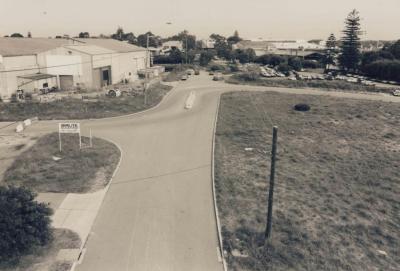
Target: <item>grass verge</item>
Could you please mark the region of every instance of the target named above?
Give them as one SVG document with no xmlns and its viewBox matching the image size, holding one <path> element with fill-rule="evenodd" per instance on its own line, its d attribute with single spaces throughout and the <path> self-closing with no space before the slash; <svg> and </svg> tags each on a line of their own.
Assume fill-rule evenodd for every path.
<svg viewBox="0 0 400 271">
<path fill-rule="evenodd" d="M 80 150 L 79 145 L 78 135 L 66 134 L 62 134 L 62 142 L 63 150 L 60 154 L 59 149 L 58 133 L 52 133 L 39 138 L 33 146 L 18 156 L 9 168 L 5 172 L 3 178 L 5 183 L 10 185 L 25 186 L 36 192 L 85 193 L 104 187 L 109 181 L 120 158 L 120 151 L 115 145 L 107 141 L 97 138 L 93 138 L 93 148 L 86 147 Z M 89 138 L 82 137 L 83 142 L 88 145 Z M 56 161 L 53 157 L 58 157 L 62 159 Z"/>
<path fill-rule="evenodd" d="M 144 95 L 132 96 L 124 95 L 117 98 L 109 98 L 104 96 L 91 100 L 83 100 L 71 98 L 64 98 L 61 100 L 48 103 L 29 102 L 23 103 L 0 103 L 0 121 L 20 121 L 28 118 L 37 117 L 42 120 L 60 119 L 79 119 L 98 118 L 113 117 L 142 111 L 152 107 L 158 104 L 166 94 L 170 91 L 172 87 L 161 84 L 156 84 L 149 87 L 146 106 L 144 103 Z"/>
<path fill-rule="evenodd" d="M 241 78 L 240 74 L 235 74 L 226 80 L 226 82 L 231 84 L 252 85 L 257 86 L 276 87 L 299 88 L 315 88 L 327 90 L 344 91 L 354 91 L 375 92 L 390 93 L 390 89 L 386 88 L 379 87 L 373 86 L 365 86 L 360 84 L 337 80 L 330 81 L 324 80 L 314 80 L 310 81 L 298 80 L 294 81 L 282 78 L 278 78 L 268 79 L 260 78 L 252 80 L 245 80 Z"/>
<path fill-rule="evenodd" d="M 280 94 L 276 93 L 235 92 L 222 95 L 216 135 L 216 180 L 217 200 L 221 219 L 224 248 L 228 253 L 228 264 L 231 270 L 301 270 L 400 270 L 400 199 L 400 145 L 400 108 L 393 103 L 344 99 L 320 96 Z M 267 193 L 270 161 L 272 125 L 279 125 L 278 156 L 275 189 L 272 240 L 264 247 L 263 241 L 266 219 Z M 298 112 L 293 110 L 293 106 L 298 103 L 311 104 L 311 112 Z M 244 148 L 254 148 L 250 152 Z"/>
</svg>

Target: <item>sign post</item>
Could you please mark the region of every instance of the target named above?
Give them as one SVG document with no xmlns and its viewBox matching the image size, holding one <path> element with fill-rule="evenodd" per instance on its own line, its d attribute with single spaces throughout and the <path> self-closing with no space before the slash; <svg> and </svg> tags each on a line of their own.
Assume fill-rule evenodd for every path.
<svg viewBox="0 0 400 271">
<path fill-rule="evenodd" d="M 82 146 L 81 137 L 80 123 L 59 123 L 59 148 L 61 153 L 62 151 L 62 145 L 61 134 L 78 134 L 79 136 L 79 148 L 81 149 Z"/>
</svg>

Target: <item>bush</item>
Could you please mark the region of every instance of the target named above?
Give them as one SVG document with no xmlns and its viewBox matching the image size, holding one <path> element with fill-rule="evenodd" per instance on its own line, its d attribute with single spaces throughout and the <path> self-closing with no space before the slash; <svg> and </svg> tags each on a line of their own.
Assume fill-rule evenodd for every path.
<svg viewBox="0 0 400 271">
<path fill-rule="evenodd" d="M 222 65 L 214 64 L 212 65 L 208 68 L 212 71 L 221 71 L 225 70 L 225 67 Z"/>
<path fill-rule="evenodd" d="M 229 70 L 232 72 L 238 72 L 239 71 L 239 67 L 236 65 L 229 65 Z"/>
<path fill-rule="evenodd" d="M 289 65 L 285 63 L 280 63 L 282 64 L 279 64 L 277 68 L 278 70 L 279 71 L 283 73 L 287 73 L 292 69 Z"/>
<path fill-rule="evenodd" d="M 304 60 L 302 64 L 304 68 L 313 69 L 321 68 L 322 66 L 321 64 L 315 61 L 311 60 Z"/>
<path fill-rule="evenodd" d="M 51 209 L 44 204 L 34 201 L 35 195 L 33 192 L 24 188 L 10 187 L 0 187 L 0 263 L 8 263 L 13 264 L 17 263 L 21 256 L 31 253 L 37 246 L 44 246 L 51 240 L 50 217 L 52 213 Z"/>
<path fill-rule="evenodd" d="M 252 71 L 250 72 L 245 72 L 238 75 L 235 77 L 238 78 L 239 80 L 246 81 L 256 81 L 260 79 L 260 76 L 258 72 Z"/>
<path fill-rule="evenodd" d="M 302 60 L 300 58 L 296 57 L 290 57 L 288 60 L 288 65 L 293 69 L 297 71 L 300 71 L 302 69 L 303 65 Z"/>
<path fill-rule="evenodd" d="M 294 107 L 295 110 L 298 111 L 308 111 L 310 110 L 310 106 L 307 104 L 296 104 Z"/>
</svg>

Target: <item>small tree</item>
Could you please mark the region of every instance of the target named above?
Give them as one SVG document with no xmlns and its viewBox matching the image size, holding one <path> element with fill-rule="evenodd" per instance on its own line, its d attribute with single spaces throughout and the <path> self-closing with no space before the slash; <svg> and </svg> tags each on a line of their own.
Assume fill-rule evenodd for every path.
<svg viewBox="0 0 400 271">
<path fill-rule="evenodd" d="M 111 37 L 113 39 L 119 40 L 122 41 L 124 37 L 124 32 L 123 28 L 119 26 L 117 29 L 116 33 L 112 34 Z"/>
<path fill-rule="evenodd" d="M 27 36 L 28 38 L 32 38 L 32 35 L 30 31 L 28 31 Z"/>
<path fill-rule="evenodd" d="M 339 61 L 342 68 L 347 71 L 357 71 L 358 67 L 361 57 L 360 46 L 361 48 L 360 39 L 361 31 L 359 14 L 357 10 L 353 10 L 347 17 L 345 21 L 345 29 L 343 32 L 344 35 L 341 40 L 341 52 L 339 57 Z"/>
<path fill-rule="evenodd" d="M 90 36 L 89 32 L 80 32 L 79 34 L 79 38 L 90 38 Z"/>
<path fill-rule="evenodd" d="M 205 51 L 201 52 L 199 61 L 201 66 L 207 66 L 213 58 L 215 54 L 211 51 Z"/>
<path fill-rule="evenodd" d="M 241 41 L 242 40 L 239 36 L 239 34 L 237 30 L 236 30 L 233 35 L 234 36 L 230 36 L 227 40 L 229 44 L 235 44 Z"/>
<path fill-rule="evenodd" d="M 47 244 L 51 238 L 50 219 L 51 209 L 44 204 L 34 201 L 35 194 L 29 190 L 23 188 L 9 187 L 0 187 L 0 262 L 9 263 L 17 263 L 20 257 L 31 252 L 35 247 Z"/>
</svg>

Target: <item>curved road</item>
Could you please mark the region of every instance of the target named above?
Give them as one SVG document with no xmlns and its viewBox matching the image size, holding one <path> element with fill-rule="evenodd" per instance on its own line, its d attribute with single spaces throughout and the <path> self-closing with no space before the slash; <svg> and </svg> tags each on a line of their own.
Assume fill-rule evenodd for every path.
<svg viewBox="0 0 400 271">
<path fill-rule="evenodd" d="M 352 98 L 400 102 L 400 98 L 377 94 L 355 94 L 304 89 L 303 90 L 282 88 L 251 87 L 212 82 L 208 76 L 202 74 L 179 84 L 163 101 L 158 107 L 145 112 L 129 116 L 107 119 L 81 121 L 83 129 L 91 128 L 94 136 L 111 140 L 120 146 L 123 151 L 123 157 L 121 165 L 111 184 L 92 228 L 92 232 L 86 244 L 86 251 L 82 263 L 77 266 L 77 271 L 119 271 L 136 270 L 140 271 L 223 270 L 219 252 L 212 191 L 211 162 L 213 130 L 219 96 L 224 91 L 245 89 L 259 91 L 269 90 L 286 93 L 324 95 Z M 44 121 L 28 128 L 27 132 L 46 132 L 57 129 L 56 121 Z M 184 109 L 185 101 L 191 91 L 197 92 L 193 108 L 189 110 Z"/>
</svg>

